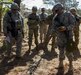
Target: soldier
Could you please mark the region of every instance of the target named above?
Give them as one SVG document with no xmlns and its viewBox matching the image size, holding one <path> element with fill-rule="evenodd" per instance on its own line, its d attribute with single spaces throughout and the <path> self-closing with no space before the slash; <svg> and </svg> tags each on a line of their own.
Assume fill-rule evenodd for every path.
<svg viewBox="0 0 81 75">
<path fill-rule="evenodd" d="M 45 40 L 44 41 L 44 45 L 47 49 L 47 46 L 51 38 L 52 38 L 52 45 L 51 52 L 53 52 L 55 56 L 56 55 L 58 54 L 55 52 L 55 32 L 51 32 L 52 26 L 52 22 L 55 15 L 56 14 L 54 8 L 52 10 L 52 14 L 47 17 L 46 21 L 49 26 L 48 29 Z"/>
<path fill-rule="evenodd" d="M 16 57 L 19 57 L 17 58 L 21 57 L 21 53 L 22 43 L 22 38 L 23 38 L 22 34 L 24 25 L 23 20 L 23 19 L 19 13 L 18 11 L 19 7 L 16 3 L 12 3 L 11 6 L 11 10 L 6 13 L 3 20 L 3 28 L 4 34 L 6 38 L 7 48 L 7 56 L 9 57 L 10 56 L 13 44 L 14 40 L 16 43 Z"/>
<path fill-rule="evenodd" d="M 36 46 L 38 46 L 38 28 L 39 20 L 39 16 L 35 13 L 37 13 L 37 7 L 33 6 L 35 7 L 32 7 L 32 12 L 28 17 L 28 22 L 29 32 L 28 36 L 29 34 L 29 42 L 28 40 L 29 48 L 29 52 L 31 49 L 32 41 L 33 35 L 34 33 L 35 41 Z"/>
<path fill-rule="evenodd" d="M 42 13 L 38 16 L 40 16 L 40 38 L 41 44 L 45 38 L 47 31 L 47 27 L 46 20 L 47 14 L 45 12 L 45 8 L 42 8 L 41 11 Z"/>
<path fill-rule="evenodd" d="M 54 7 L 54 9 L 57 14 L 56 18 L 54 18 L 53 23 L 53 27 L 52 31 L 53 29 L 56 33 L 57 37 L 57 43 L 59 50 L 59 62 L 60 60 L 59 64 L 59 68 L 63 68 L 63 61 L 65 58 L 65 53 L 68 58 L 69 62 L 69 70 L 72 70 L 73 68 L 72 62 L 73 60 L 73 52 L 72 54 L 73 50 L 72 52 L 73 42 L 73 36 L 71 35 L 73 35 L 72 31 L 74 27 L 75 23 L 75 18 L 71 15 L 72 14 L 68 12 L 64 12 L 64 9 L 62 4 L 56 4 Z"/>
<path fill-rule="evenodd" d="M 76 24 L 73 31 L 74 33 L 75 45 L 77 49 L 79 42 L 79 31 L 80 21 L 80 17 L 77 13 L 76 9 L 75 8 L 71 8 L 70 11 L 74 16 L 76 20 Z"/>
</svg>

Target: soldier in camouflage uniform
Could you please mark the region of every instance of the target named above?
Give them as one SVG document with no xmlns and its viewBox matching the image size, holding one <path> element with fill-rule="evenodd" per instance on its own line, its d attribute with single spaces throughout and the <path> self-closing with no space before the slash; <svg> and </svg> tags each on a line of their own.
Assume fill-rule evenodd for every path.
<svg viewBox="0 0 81 75">
<path fill-rule="evenodd" d="M 47 49 L 47 46 L 51 38 L 52 38 L 52 43 L 51 52 L 53 52 L 56 56 L 57 54 L 55 51 L 55 32 L 51 32 L 52 26 L 52 22 L 55 15 L 56 14 L 54 8 L 52 10 L 52 14 L 50 15 L 46 18 L 46 22 L 49 26 L 48 29 L 45 40 L 44 39 L 44 44 Z"/>
<path fill-rule="evenodd" d="M 21 53 L 22 43 L 22 38 L 23 38 L 22 34 L 24 25 L 23 20 L 23 19 L 19 13 L 18 10 L 19 8 L 17 4 L 16 3 L 12 3 L 11 6 L 11 10 L 6 13 L 3 20 L 3 27 L 4 35 L 6 36 L 7 50 L 7 54 L 9 57 L 12 49 L 13 43 L 15 40 L 16 44 L 16 55 L 17 57 L 21 57 Z"/>
<path fill-rule="evenodd" d="M 77 49 L 79 42 L 79 29 L 80 21 L 80 17 L 77 13 L 77 12 L 75 8 L 71 8 L 70 11 L 74 16 L 76 20 L 76 24 L 73 31 L 74 32 L 74 36 L 75 42 L 76 45 L 75 45 Z"/>
<path fill-rule="evenodd" d="M 39 20 L 39 16 L 35 13 L 37 13 L 37 7 L 33 6 L 35 7 L 32 7 L 32 12 L 28 17 L 28 22 L 29 32 L 28 36 L 29 34 L 29 42 L 28 40 L 29 48 L 29 52 L 31 49 L 31 48 L 33 36 L 34 34 L 35 39 L 35 43 L 37 47 L 38 45 L 38 28 Z"/>
<path fill-rule="evenodd" d="M 73 35 L 72 31 L 75 25 L 75 18 L 71 15 L 72 14 L 68 12 L 64 12 L 64 9 L 62 4 L 56 4 L 54 7 L 55 10 L 57 14 L 56 18 L 54 18 L 53 23 L 53 27 L 52 31 L 53 29 L 55 33 L 56 31 L 57 39 L 57 43 L 59 50 L 59 62 L 60 60 L 59 64 L 59 68 L 63 68 L 63 61 L 65 58 L 65 53 L 67 57 L 68 57 L 69 63 L 69 70 L 72 70 L 73 66 L 72 64 L 73 58 L 73 52 L 72 54 L 73 50 L 72 52 L 73 39 Z"/>
<path fill-rule="evenodd" d="M 45 12 L 45 8 L 42 8 L 41 11 L 42 13 L 39 15 L 40 19 L 40 39 L 41 43 L 42 43 L 46 36 L 47 30 L 47 26 L 46 22 L 47 14 Z"/>
</svg>

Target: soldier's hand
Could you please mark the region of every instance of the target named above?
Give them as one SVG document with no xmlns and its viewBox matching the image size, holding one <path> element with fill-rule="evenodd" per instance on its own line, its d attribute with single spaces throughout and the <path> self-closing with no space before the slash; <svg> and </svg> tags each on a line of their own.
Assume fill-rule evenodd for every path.
<svg viewBox="0 0 81 75">
<path fill-rule="evenodd" d="M 62 32 L 66 30 L 66 27 L 65 26 L 61 26 L 60 28 L 59 26 L 59 31 Z"/>
</svg>

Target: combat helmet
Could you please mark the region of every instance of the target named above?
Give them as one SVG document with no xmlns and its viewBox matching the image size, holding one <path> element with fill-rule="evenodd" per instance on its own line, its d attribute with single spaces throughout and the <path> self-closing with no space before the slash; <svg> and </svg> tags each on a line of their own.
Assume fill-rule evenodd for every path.
<svg viewBox="0 0 81 75">
<path fill-rule="evenodd" d="M 76 12 L 76 8 L 72 7 L 71 9 L 70 7 L 70 11 L 72 11 Z"/>
<path fill-rule="evenodd" d="M 32 9 L 32 11 L 37 11 L 37 7 L 35 6 L 33 6 Z"/>
<path fill-rule="evenodd" d="M 57 4 L 53 7 L 53 10 L 57 10 L 62 9 L 64 8 L 62 4 L 59 3 Z"/>
<path fill-rule="evenodd" d="M 15 9 L 19 9 L 19 7 L 17 3 L 13 2 L 11 5 L 11 10 Z"/>
</svg>

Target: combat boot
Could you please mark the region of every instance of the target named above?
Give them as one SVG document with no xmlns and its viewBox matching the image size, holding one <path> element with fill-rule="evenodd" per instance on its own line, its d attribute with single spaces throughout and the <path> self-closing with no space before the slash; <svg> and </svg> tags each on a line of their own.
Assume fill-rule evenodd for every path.
<svg viewBox="0 0 81 75">
<path fill-rule="evenodd" d="M 52 47 L 51 49 L 51 53 L 55 56 L 57 56 L 58 55 L 56 51 L 55 52 L 55 48 Z"/>
<path fill-rule="evenodd" d="M 69 71 L 73 71 L 73 66 L 72 61 L 69 61 Z"/>
<path fill-rule="evenodd" d="M 28 51 L 30 52 L 31 51 L 31 47 L 30 45 Z"/>
<path fill-rule="evenodd" d="M 20 59 L 21 57 L 21 50 L 16 50 L 16 58 Z"/>
<path fill-rule="evenodd" d="M 63 64 L 63 60 L 61 60 L 60 59 L 59 64 L 58 68 L 60 69 L 63 69 L 64 68 Z"/>
</svg>

